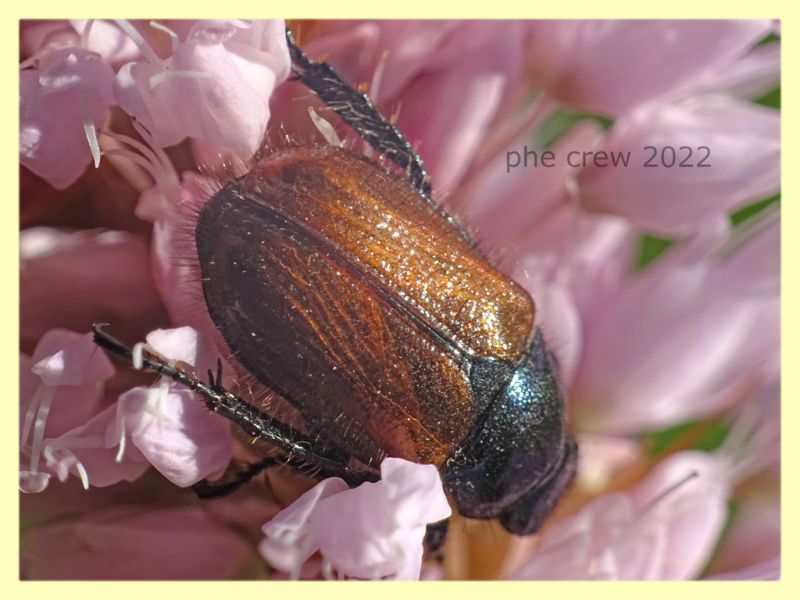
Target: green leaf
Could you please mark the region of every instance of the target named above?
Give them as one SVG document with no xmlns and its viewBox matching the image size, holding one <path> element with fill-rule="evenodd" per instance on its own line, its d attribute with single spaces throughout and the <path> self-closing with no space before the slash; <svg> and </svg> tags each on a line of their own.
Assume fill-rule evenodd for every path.
<svg viewBox="0 0 800 600">
<path fill-rule="evenodd" d="M 578 122 L 588 120 L 596 122 L 604 130 L 609 129 L 613 124 L 613 120 L 603 115 L 584 113 L 559 108 L 542 123 L 538 129 L 535 136 L 535 141 L 543 148 L 550 148 L 554 144 L 562 137 Z"/>
<path fill-rule="evenodd" d="M 660 256 L 674 244 L 674 240 L 658 237 L 648 234 L 643 234 L 639 241 L 639 246 L 634 263 L 634 270 L 639 271 L 644 269 Z"/>
<path fill-rule="evenodd" d="M 780 85 L 753 101 L 756 103 L 771 108 L 780 109 L 781 105 L 781 88 Z"/>
<path fill-rule="evenodd" d="M 651 458 L 657 457 L 665 452 L 671 445 L 682 437 L 696 425 L 696 422 L 686 422 L 658 431 L 646 434 L 644 437 L 645 444 L 648 448 L 648 453 Z"/>
<path fill-rule="evenodd" d="M 729 423 L 722 421 L 711 422 L 707 421 L 693 421 L 684 422 L 658 431 L 648 433 L 643 436 L 643 441 L 651 459 L 655 459 L 666 453 L 670 452 L 673 447 L 711 452 L 719 448 L 727 437 L 731 427 Z"/>
<path fill-rule="evenodd" d="M 731 427 L 729 423 L 718 422 L 712 424 L 708 429 L 693 445 L 693 449 L 700 450 L 707 452 L 711 452 L 719 448 L 722 444 L 730 431 Z"/>
<path fill-rule="evenodd" d="M 744 207 L 730 214 L 729 218 L 731 223 L 734 227 L 739 225 L 763 211 L 774 204 L 780 204 L 780 193 L 779 193 Z"/>
<path fill-rule="evenodd" d="M 775 42 L 780 42 L 781 39 L 780 36 L 774 33 L 770 33 L 756 43 L 754 47 L 758 47 L 767 44 Z"/>
</svg>

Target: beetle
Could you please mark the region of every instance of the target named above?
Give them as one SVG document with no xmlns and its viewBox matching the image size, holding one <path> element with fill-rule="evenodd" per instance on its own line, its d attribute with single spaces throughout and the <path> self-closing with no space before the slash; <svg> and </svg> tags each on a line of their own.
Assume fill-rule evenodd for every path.
<svg viewBox="0 0 800 600">
<path fill-rule="evenodd" d="M 534 322 L 534 302 L 525 290 L 494 268 L 455 219 L 433 202 L 425 165 L 402 134 L 376 110 L 368 96 L 351 87 L 328 63 L 310 60 L 286 31 L 294 74 L 399 171 L 337 146 L 296 146 L 272 153 L 259 161 L 250 172 L 226 184 L 206 202 L 196 220 L 195 243 L 207 309 L 223 343 L 235 358 L 238 369 L 297 410 L 305 423 L 300 427 L 286 423 L 221 387 L 221 370 L 206 383 L 146 350 L 139 358 L 144 367 L 166 375 L 196 391 L 210 408 L 236 423 L 249 435 L 280 447 L 291 464 L 313 467 L 317 476 L 339 475 L 352 485 L 378 478 L 377 466 L 386 455 L 438 466 L 447 493 L 461 516 L 498 520 L 510 533 L 524 535 L 538 530 L 575 475 L 578 448 L 567 430 L 563 397 L 554 360 Z M 97 327 L 95 341 L 110 352 L 132 359 L 132 350 Z M 206 496 L 228 491 L 277 459 L 270 457 L 251 467 L 231 485 L 205 489 Z"/>
</svg>

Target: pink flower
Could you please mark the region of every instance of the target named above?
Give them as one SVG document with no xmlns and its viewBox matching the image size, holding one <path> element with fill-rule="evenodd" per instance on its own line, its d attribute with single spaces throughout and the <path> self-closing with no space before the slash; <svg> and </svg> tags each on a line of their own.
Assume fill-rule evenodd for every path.
<svg viewBox="0 0 800 600">
<path fill-rule="evenodd" d="M 152 465 L 177 486 L 187 487 L 205 478 L 215 479 L 222 475 L 231 459 L 232 443 L 229 423 L 210 412 L 191 391 L 163 382 L 150 388 L 133 388 L 121 396 L 117 402 L 100 410 L 99 400 L 102 390 L 97 383 L 110 377 L 114 372 L 105 354 L 94 345 L 90 334 L 80 336 L 66 332 L 52 331 L 37 348 L 34 360 L 56 343 L 63 348 L 35 363 L 30 372 L 41 377 L 42 383 L 31 393 L 34 383 L 23 370 L 23 376 L 30 399 L 24 396 L 22 432 L 23 458 L 31 458 L 28 468 L 21 471 L 21 488 L 28 492 L 43 492 L 52 472 L 63 483 L 71 473 L 78 476 L 86 489 L 91 486 L 103 487 L 138 478 Z M 207 369 L 217 364 L 215 352 L 189 328 L 168 331 L 160 330 L 148 335 L 148 342 L 156 350 L 178 360 Z M 39 470 L 40 457 L 44 459 L 48 472 Z"/>
<path fill-rule="evenodd" d="M 737 519 L 735 529 L 726 528 L 728 506 L 737 485 L 757 474 L 762 477 L 776 467 L 779 436 L 779 381 L 771 380 L 762 385 L 739 410 L 730 424 L 730 431 L 721 446 L 713 452 L 686 451 L 670 455 L 655 466 L 641 482 L 626 491 L 602 495 L 583 507 L 577 515 L 563 520 L 544 532 L 533 553 L 514 571 L 513 578 L 582 579 L 606 578 L 621 579 L 682 579 L 698 577 L 711 563 L 714 572 L 727 569 L 747 578 L 764 578 L 775 572 L 780 544 L 775 498 L 765 503 L 764 491 L 774 494 L 778 489 L 771 484 L 745 502 L 762 517 L 757 524 L 749 518 Z M 756 551 L 749 547 L 760 537 L 761 543 Z M 723 540 L 722 552 L 714 551 Z"/>
<path fill-rule="evenodd" d="M 109 106 L 113 103 L 112 86 L 114 75 L 112 69 L 101 61 L 99 56 L 81 47 L 68 46 L 47 48 L 37 57 L 36 66 L 20 71 L 20 163 L 58 189 L 63 189 L 75 182 L 95 155 L 95 164 L 99 161 L 96 132 L 105 122 Z"/>
<path fill-rule="evenodd" d="M 21 571 L 23 578 L 50 580 L 128 580 L 231 579 L 257 567 L 255 552 L 252 547 L 232 530 L 220 524 L 197 506 L 157 507 L 120 506 L 92 512 L 86 515 L 29 529 L 23 537 L 23 549 L 21 553 Z"/>
<path fill-rule="evenodd" d="M 684 95 L 694 87 L 705 84 L 709 75 L 726 68 L 745 55 L 753 45 L 770 32 L 770 21 L 729 20 L 725 21 L 585 21 L 538 21 L 531 25 L 531 55 L 549 93 L 562 103 L 588 111 L 618 116 L 648 101 Z"/>
<path fill-rule="evenodd" d="M 578 515 L 561 521 L 544 534 L 530 560 L 511 576 L 516 579 L 684 579 L 698 576 L 707 561 L 725 524 L 726 504 L 731 489 L 722 464 L 716 457 L 700 452 L 687 452 L 672 456 L 659 465 L 643 482 L 629 492 L 604 495 L 585 506 Z"/>
<path fill-rule="evenodd" d="M 102 56 L 106 63 L 117 67 L 126 62 L 134 60 L 140 56 L 139 49 L 133 40 L 113 22 L 97 19 L 93 20 L 73 19 L 68 22 L 81 36 L 87 49 Z"/>
<path fill-rule="evenodd" d="M 688 419 L 708 416 L 739 401 L 745 393 L 777 368 L 779 346 L 778 305 L 779 301 L 778 258 L 779 222 L 771 218 L 754 237 L 741 243 L 735 251 L 729 250 L 731 239 L 726 232 L 682 243 L 641 275 L 621 279 L 617 288 L 605 298 L 594 296 L 598 311 L 583 323 L 581 359 L 571 389 L 575 419 L 585 428 L 615 432 L 631 432 L 662 427 Z M 749 291 L 742 289 L 739 276 L 742 268 L 763 273 L 764 288 Z"/>
<path fill-rule="evenodd" d="M 121 107 L 142 123 L 159 146 L 172 146 L 187 137 L 197 138 L 212 144 L 230 147 L 243 158 L 250 158 L 262 143 L 269 116 L 268 99 L 274 87 L 287 77 L 289 69 L 288 51 L 283 41 L 284 27 L 282 21 L 262 22 L 251 26 L 240 21 L 197 21 L 185 42 L 175 42 L 171 56 L 165 60 L 159 59 L 148 46 L 140 47 L 147 60 L 123 65 L 117 74 L 114 86 L 114 93 Z"/>
<path fill-rule="evenodd" d="M 149 468 L 146 458 L 135 448 L 122 453 L 116 427 L 118 407 L 115 403 L 96 414 L 80 425 L 60 435 L 45 439 L 43 443 L 43 452 L 48 470 L 57 476 L 62 483 L 71 475 L 79 478 L 84 489 L 91 487 L 108 487 L 124 481 L 134 481 L 143 475 Z"/>
<path fill-rule="evenodd" d="M 737 504 L 737 514 L 722 539 L 708 578 L 713 579 L 778 579 L 780 575 L 780 554 L 781 538 L 779 505 L 776 498 L 762 492 L 762 497 L 756 496 Z"/>
<path fill-rule="evenodd" d="M 586 209 L 624 215 L 644 230 L 667 236 L 685 235 L 699 229 L 705 221 L 776 193 L 780 186 L 780 120 L 778 111 L 722 97 L 695 97 L 676 104 L 648 106 L 619 119 L 602 148 L 610 156 L 628 157 L 628 167 L 613 168 L 591 165 L 581 171 L 577 179 L 579 197 Z"/>
<path fill-rule="evenodd" d="M 437 470 L 432 465 L 421 465 L 388 457 L 381 465 L 381 482 L 365 483 L 352 490 L 341 479 L 333 478 L 323 481 L 262 527 L 266 538 L 259 547 L 267 561 L 277 568 L 299 576 L 302 565 L 316 550 L 321 553 L 327 565 L 342 577 L 365 579 L 389 578 L 396 579 L 419 579 L 422 558 L 422 543 L 427 524 L 447 518 L 451 511 L 443 492 Z"/>
<path fill-rule="evenodd" d="M 525 128 L 503 154 L 499 153 L 473 176 L 470 186 L 458 195 L 459 212 L 468 223 L 475 223 L 475 234 L 483 247 L 497 254 L 501 264 L 518 260 L 520 254 L 536 243 L 551 249 L 555 240 L 548 233 L 548 228 L 545 224 L 568 200 L 573 189 L 572 180 L 580 170 L 562 159 L 550 168 L 519 168 L 511 170 L 507 168 L 508 152 L 534 152 L 537 148 L 530 142 L 531 132 Z M 558 140 L 551 150 L 555 156 L 563 156 L 577 147 L 591 152 L 604 140 L 600 130 L 595 124 L 586 123 L 575 127 Z M 539 230 L 544 239 L 531 233 Z M 498 211 L 498 201 L 504 209 Z"/>
<path fill-rule="evenodd" d="M 20 237 L 20 324 L 23 346 L 33 347 L 45 332 L 58 326 L 78 331 L 88 331 L 94 322 L 114 323 L 116 335 L 124 335 L 132 322 L 141 327 L 155 326 L 163 316 L 163 310 L 150 273 L 148 245 L 142 238 L 125 232 L 92 230 L 72 231 L 37 226 L 22 231 Z"/>
<path fill-rule="evenodd" d="M 767 43 L 757 46 L 737 61 L 717 72 L 710 73 L 706 84 L 700 87 L 699 92 L 720 93 L 740 98 L 755 99 L 773 90 L 780 82 L 780 43 Z"/>
<path fill-rule="evenodd" d="M 779 573 L 779 210 L 776 205 L 733 227 L 730 213 L 779 192 L 779 111 L 749 102 L 779 85 L 779 42 L 756 45 L 776 29 L 775 23 L 756 21 L 504 22 L 297 22 L 297 40 L 312 58 L 326 58 L 354 84 L 365 84 L 378 105 L 418 147 L 434 179 L 434 197 L 458 217 L 495 264 L 522 284 L 536 300 L 535 319 L 557 360 L 568 402 L 569 428 L 582 445 L 577 478 L 538 537 L 512 540 L 510 553 L 486 561 L 519 578 L 770 578 Z M 186 509 L 197 500 L 186 486 L 222 475 L 232 461 L 257 461 L 260 448 L 235 442 L 230 423 L 208 411 L 199 398 L 173 383 L 127 369 L 114 370 L 88 337 L 57 329 L 87 330 L 92 321 L 110 321 L 113 334 L 129 342 L 145 339 L 151 348 L 201 378 L 226 351 L 204 305 L 193 232 L 199 210 L 218 188 L 249 169 L 269 127 L 301 142 L 330 143 L 335 138 L 373 158 L 372 151 L 298 83 L 282 83 L 290 69 L 282 22 L 171 21 L 164 24 L 48 21 L 22 23 L 24 67 L 36 67 L 37 84 L 60 94 L 94 93 L 91 63 L 116 72 L 114 127 L 101 129 L 91 149 L 106 156 L 102 172 L 88 174 L 70 193 L 100 179 L 138 201 L 129 233 L 55 229 L 64 192 L 37 193 L 37 225 L 22 233 L 22 345 L 21 366 L 21 487 L 28 492 L 22 499 L 26 521 L 42 524 L 24 528 L 24 578 L 103 577 L 439 578 L 453 575 L 460 556 L 470 556 L 467 578 L 482 554 L 500 550 L 475 541 L 470 525 L 452 535 L 443 569 L 422 556 L 425 525 L 451 514 L 435 468 L 388 458 L 382 465 L 383 480 L 350 490 L 339 478 L 318 482 L 273 468 L 230 498 Z M 82 134 L 48 147 L 51 173 L 81 159 L 82 171 L 97 123 L 66 105 L 67 113 L 47 104 L 40 122 L 78 121 Z M 641 146 L 685 145 L 710 147 L 712 168 L 637 167 Z M 568 152 L 628 152 L 631 166 L 619 169 L 566 162 Z M 507 167 L 508 152 L 547 149 L 555 155 L 555 166 Z M 670 237 L 668 250 L 643 268 L 640 256 L 648 232 Z M 225 386 L 246 391 L 252 381 L 224 366 Z M 712 451 L 695 440 L 706 429 L 724 437 Z M 309 117 L 309 102 L 330 125 L 325 135 Z M 72 227 L 97 227 L 92 217 L 68 217 Z M 598 111 L 615 119 L 587 118 L 573 110 Z M 282 399 L 270 397 L 270 412 L 279 410 Z M 131 219 L 130 204 L 113 219 Z M 22 187 L 23 204 L 36 186 Z M 77 56 L 51 63 L 62 52 Z M 70 199 L 80 215 L 86 204 Z M 22 105 L 40 109 L 25 95 Z M 26 169 L 25 181 L 40 181 Z"/>
<path fill-rule="evenodd" d="M 133 40 L 112 22 L 98 19 L 90 20 L 80 19 L 68 20 L 40 20 L 23 20 L 20 24 L 22 49 L 28 56 L 33 55 L 48 45 L 63 45 L 80 46 L 101 56 L 104 62 L 115 67 L 125 62 L 133 60 L 139 56 L 139 50 Z M 147 24 L 140 22 L 131 22 L 140 31 L 148 29 Z"/>
<path fill-rule="evenodd" d="M 21 446 L 20 489 L 25 492 L 40 492 L 47 486 L 51 473 L 41 468 L 45 461 L 50 468 L 57 460 L 55 452 L 59 455 L 63 468 L 56 468 L 56 473 L 62 481 L 67 477 L 67 471 L 71 465 L 89 487 L 85 471 L 78 465 L 75 455 L 64 445 L 53 446 L 50 440 L 59 438 L 86 421 L 99 409 L 102 396 L 102 383 L 110 378 L 115 371 L 108 358 L 98 351 L 89 334 L 83 335 L 55 328 L 43 336 L 30 359 L 23 355 L 21 359 L 20 438 Z"/>
<path fill-rule="evenodd" d="M 159 472 L 179 487 L 188 487 L 206 478 L 214 480 L 221 476 L 230 462 L 233 444 L 229 422 L 208 410 L 194 393 L 172 382 L 163 381 L 149 388 L 136 387 L 119 397 L 116 415 L 121 454 L 125 449 L 124 442 L 130 435 L 130 441 Z M 198 373 L 205 373 L 210 369 L 215 369 L 218 356 L 212 346 L 200 338 L 195 330 L 187 327 L 153 331 L 147 337 L 148 346 L 169 359 L 186 363 Z"/>
</svg>

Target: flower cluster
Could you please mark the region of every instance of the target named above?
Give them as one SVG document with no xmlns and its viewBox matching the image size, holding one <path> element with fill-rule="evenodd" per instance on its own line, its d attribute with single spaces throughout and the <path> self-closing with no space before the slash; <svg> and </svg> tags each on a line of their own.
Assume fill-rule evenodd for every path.
<svg viewBox="0 0 800 600">
<path fill-rule="evenodd" d="M 276 468 L 231 497 L 201 503 L 189 488 L 256 459 L 229 422 L 209 412 L 188 389 L 140 372 L 116 368 L 92 343 L 91 323 L 108 322 L 125 339 L 146 339 L 148 348 L 200 375 L 216 367 L 220 352 L 192 260 L 192 220 L 221 180 L 240 173 L 286 134 L 295 140 L 343 144 L 373 153 L 290 76 L 283 21 L 87 21 L 22 21 L 20 78 L 21 248 L 21 404 L 22 576 L 31 579 L 369 578 L 472 577 L 595 579 L 775 578 L 779 576 L 780 192 L 779 29 L 770 21 L 304 22 L 293 24 L 307 54 L 325 58 L 352 83 L 365 86 L 376 103 L 418 148 L 432 175 L 435 198 L 459 218 L 497 265 L 532 293 L 537 322 L 557 357 L 568 400 L 569 425 L 581 448 L 577 479 L 540 535 L 517 539 L 490 525 L 453 517 L 441 564 L 423 559 L 424 527 L 451 515 L 436 468 L 389 458 L 381 465 L 382 481 L 350 489 L 338 478 L 317 482 Z M 708 148 L 710 167 L 633 163 L 623 170 L 594 162 L 508 170 L 507 152 L 525 147 L 584 153 L 643 152 L 643 148 Z M 246 386 L 223 364 L 223 384 Z"/>
</svg>

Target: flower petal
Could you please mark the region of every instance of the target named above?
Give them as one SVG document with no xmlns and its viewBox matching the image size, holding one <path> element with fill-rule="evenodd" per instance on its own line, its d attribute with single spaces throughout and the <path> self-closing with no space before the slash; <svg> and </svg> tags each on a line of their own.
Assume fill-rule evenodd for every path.
<svg viewBox="0 0 800 600">
<path fill-rule="evenodd" d="M 49 330 L 55 327 L 63 327 L 79 331 L 88 331 L 94 322 L 113 322 L 116 334 L 123 336 L 133 324 L 139 329 L 163 320 L 163 312 L 150 270 L 149 251 L 145 240 L 125 232 L 113 231 L 69 231 L 45 227 L 33 227 L 20 232 L 20 325 L 23 344 L 31 346 Z"/>
<path fill-rule="evenodd" d="M 450 512 L 436 469 L 430 465 L 422 465 L 388 457 L 382 464 L 382 480 L 376 483 L 365 483 L 354 489 L 341 489 L 343 482 L 337 479 L 326 480 L 305 494 L 297 501 L 298 507 L 291 505 L 263 528 L 268 540 L 262 543 L 262 554 L 276 566 L 289 567 L 293 573 L 299 574 L 300 563 L 318 549 L 329 564 L 342 576 L 364 579 L 389 578 L 419 579 L 422 556 L 422 543 L 427 523 L 441 520 L 449 516 Z M 279 558 L 282 552 L 289 560 Z"/>
<path fill-rule="evenodd" d="M 30 371 L 40 376 L 44 384 L 50 386 L 78 386 L 100 382 L 111 378 L 116 371 L 105 353 L 98 351 L 91 333 L 79 334 L 62 329 L 54 329 L 45 334 L 36 349 L 33 356 L 34 365 Z"/>
<path fill-rule="evenodd" d="M 262 143 L 269 115 L 269 98 L 274 88 L 288 72 L 287 64 L 288 50 L 274 39 L 279 35 L 277 25 L 273 24 L 254 31 L 255 37 L 240 43 L 243 23 L 228 21 L 198 21 L 193 27 L 187 40 L 179 44 L 169 59 L 162 64 L 130 63 L 121 68 L 114 85 L 116 99 L 126 111 L 145 125 L 159 146 L 172 146 L 187 137 L 197 138 L 214 145 L 230 147 L 245 159 L 249 159 Z"/>
<path fill-rule="evenodd" d="M 20 74 L 20 163 L 58 189 L 63 189 L 75 182 L 93 159 L 85 127 L 90 125 L 98 131 L 105 121 L 109 106 L 113 103 L 112 86 L 114 74 L 110 67 L 97 59 L 96 55 L 78 47 L 52 49 L 42 60 L 38 69 L 23 70 Z"/>
<path fill-rule="evenodd" d="M 167 580 L 230 579 L 255 566 L 253 552 L 242 538 L 207 516 L 198 506 L 177 507 L 117 507 L 92 512 L 88 515 L 30 528 L 24 534 L 21 568 L 24 578 L 43 580 L 129 580 L 134 579 Z"/>
<path fill-rule="evenodd" d="M 531 24 L 532 47 L 531 55 L 535 57 L 537 69 L 542 73 L 550 91 L 559 101 L 584 110 L 612 115 L 621 115 L 638 105 L 657 98 L 689 93 L 697 85 L 703 83 L 706 75 L 730 64 L 771 31 L 772 26 L 768 20 L 704 20 L 652 20 L 604 21 L 583 20 L 579 21 L 538 21 Z"/>
<path fill-rule="evenodd" d="M 608 153 L 629 153 L 629 168 L 591 166 L 583 170 L 578 177 L 581 201 L 586 208 L 625 216 L 644 229 L 664 236 L 678 236 L 694 232 L 709 219 L 746 204 L 760 200 L 775 193 L 780 187 L 780 117 L 778 111 L 721 97 L 692 98 L 680 104 L 646 107 L 618 121 L 604 147 Z M 694 166 L 681 168 L 683 161 Z"/>
<path fill-rule="evenodd" d="M 47 467 L 63 482 L 70 475 L 79 477 L 85 486 L 108 487 L 123 481 L 133 481 L 139 478 L 149 469 L 149 465 L 142 454 L 134 448 L 127 448 L 121 456 L 118 448 L 119 438 L 115 434 L 117 406 L 112 405 L 92 417 L 84 423 L 60 436 L 45 440 L 45 454 Z"/>
<path fill-rule="evenodd" d="M 221 476 L 231 460 L 233 441 L 229 422 L 208 410 L 189 390 L 174 388 L 164 383 L 152 388 L 133 388 L 120 397 L 118 419 L 123 422 L 132 442 L 158 471 L 177 486 L 188 487 L 205 478 L 215 479 Z"/>
<path fill-rule="evenodd" d="M 776 235 L 775 224 L 742 246 L 728 258 L 742 265 L 751 263 L 764 265 L 763 281 L 773 281 L 772 287 L 741 283 L 741 273 L 719 257 L 719 249 L 726 247 L 726 235 L 720 244 L 719 234 L 712 232 L 677 245 L 640 276 L 624 278 L 601 306 L 584 325 L 585 336 L 582 357 L 571 391 L 575 420 L 585 428 L 598 432 L 621 433 L 666 427 L 687 419 L 702 418 L 742 400 L 750 389 L 777 368 L 779 352 L 779 294 L 771 265 L 778 262 L 777 245 L 768 240 Z"/>
</svg>

